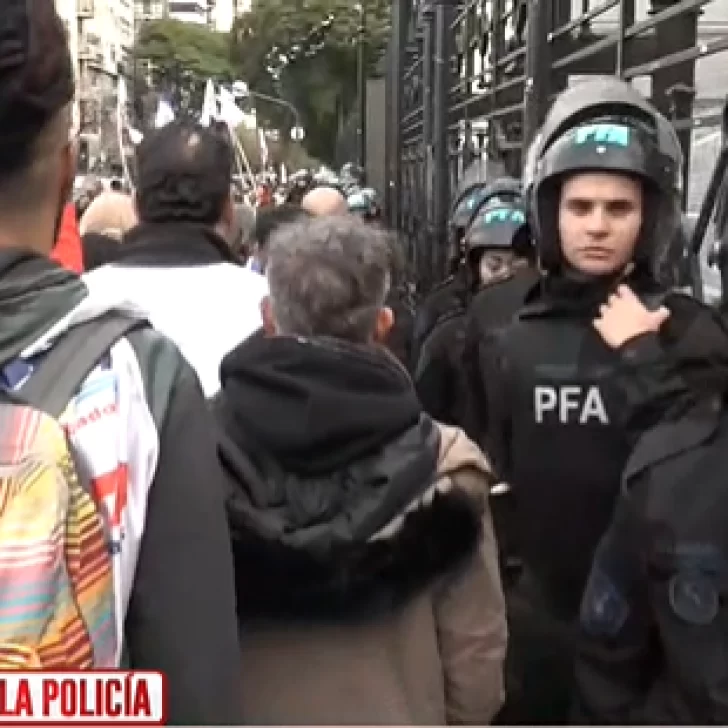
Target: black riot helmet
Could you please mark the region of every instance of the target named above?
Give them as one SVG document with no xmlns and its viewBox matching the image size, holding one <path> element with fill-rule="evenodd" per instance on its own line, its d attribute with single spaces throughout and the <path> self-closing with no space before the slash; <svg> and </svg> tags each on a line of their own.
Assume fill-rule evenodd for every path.
<svg viewBox="0 0 728 728">
<path fill-rule="evenodd" d="M 512 251 L 519 257 L 531 257 L 532 244 L 527 215 L 527 207 L 522 195 L 520 182 L 509 178 L 504 178 L 486 187 L 485 196 L 474 217 L 464 237 L 464 242 L 468 251 L 479 250 L 496 249 Z"/>
<path fill-rule="evenodd" d="M 485 198 L 487 191 L 487 183 L 480 182 L 463 190 L 455 199 L 451 209 L 451 213 L 449 222 L 451 227 L 455 232 L 459 240 L 471 223 L 475 214 Z"/>
<path fill-rule="evenodd" d="M 557 97 L 528 155 L 523 177 L 541 264 L 544 269 L 552 272 L 561 268 L 562 256 L 558 233 L 558 211 L 561 186 L 565 179 L 582 172 L 612 172 L 638 179 L 643 183 L 644 204 L 642 229 L 635 253 L 635 263 L 655 273 L 660 269 L 666 245 L 673 240 L 680 225 L 680 204 L 682 177 L 682 153 L 676 133 L 670 123 L 630 84 L 612 77 L 603 77 L 577 84 Z"/>
</svg>

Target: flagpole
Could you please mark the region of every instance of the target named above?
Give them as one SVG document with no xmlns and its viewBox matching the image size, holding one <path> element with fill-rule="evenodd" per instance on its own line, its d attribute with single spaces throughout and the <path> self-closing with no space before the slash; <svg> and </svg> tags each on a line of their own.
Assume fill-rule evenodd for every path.
<svg viewBox="0 0 728 728">
<path fill-rule="evenodd" d="M 225 123 L 234 148 L 236 151 L 236 159 L 238 170 L 238 174 L 242 180 L 243 176 L 243 171 L 241 163 L 241 159 L 244 162 L 251 186 L 255 189 L 255 177 L 242 144 L 229 123 Z"/>
<path fill-rule="evenodd" d="M 134 185 L 130 174 L 123 141 L 123 127 L 124 109 L 126 102 L 126 88 L 123 76 L 120 73 L 117 91 L 117 138 L 123 174 L 126 181 L 131 191 L 134 192 Z"/>
</svg>

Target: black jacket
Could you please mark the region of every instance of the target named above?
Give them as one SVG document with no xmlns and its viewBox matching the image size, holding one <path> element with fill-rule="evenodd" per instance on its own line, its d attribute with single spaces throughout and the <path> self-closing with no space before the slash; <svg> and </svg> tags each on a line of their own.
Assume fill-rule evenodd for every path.
<svg viewBox="0 0 728 728">
<path fill-rule="evenodd" d="M 487 404 L 484 392 L 479 362 L 481 348 L 487 348 L 495 334 L 509 324 L 524 304 L 528 295 L 537 285 L 540 279 L 539 270 L 530 267 L 516 269 L 512 276 L 483 288 L 476 294 L 465 317 L 460 369 L 462 396 L 465 407 L 460 424 L 472 439 L 482 444 L 487 428 Z"/>
<path fill-rule="evenodd" d="M 90 271 L 114 261 L 120 250 L 120 241 L 109 236 L 96 233 L 86 233 L 81 239 L 84 271 Z"/>
<path fill-rule="evenodd" d="M 464 350 L 466 314 L 464 310 L 455 310 L 442 317 L 424 341 L 413 377 L 416 389 L 424 410 L 433 418 L 446 424 L 462 426 L 464 405 L 462 394 L 463 377 L 461 364 Z"/>
<path fill-rule="evenodd" d="M 512 324 L 481 343 L 479 363 L 486 419 L 484 443 L 499 476 L 511 485 L 516 507 L 516 538 L 525 565 L 531 569 L 554 613 L 569 621 L 576 615 L 596 545 L 606 529 L 619 489 L 620 476 L 633 444 L 625 428 L 623 397 L 614 380 L 620 368 L 619 356 L 600 339 L 592 324 L 613 286 L 553 278 L 537 286 Z M 648 278 L 637 276 L 628 281 L 638 294 L 650 300 L 665 293 Z"/>
<path fill-rule="evenodd" d="M 136 354 L 159 439 L 159 461 L 145 465 L 153 475 L 146 508 L 145 526 L 125 622 L 125 640 L 131 668 L 163 671 L 167 677 L 169 688 L 168 720 L 173 724 L 230 724 L 239 722 L 238 692 L 241 675 L 235 613 L 232 558 L 224 507 L 224 481 L 216 454 L 213 423 L 195 374 L 173 343 L 150 329 L 133 332 L 127 337 Z M 20 363 L 19 354 L 85 298 L 88 292 L 81 279 L 45 259 L 16 251 L 0 252 L 0 314 L 4 323 L 0 335 L 0 363 Z"/>
<path fill-rule="evenodd" d="M 669 305 L 674 315 L 659 336 L 646 335 L 628 342 L 620 352 L 624 366 L 617 382 L 623 391 L 625 411 L 635 433 L 642 432 L 625 468 L 614 517 L 597 550 L 581 608 L 579 645 L 576 674 L 578 687 L 577 718 L 579 722 L 626 724 L 726 724 L 728 720 L 728 663 L 725 658 L 728 629 L 726 602 L 728 595 L 728 492 L 724 478 L 728 448 L 728 420 L 725 407 L 728 390 L 728 330 L 716 314 L 702 308 L 690 319 L 685 315 L 694 304 L 676 296 Z"/>
<path fill-rule="evenodd" d="M 425 410 L 437 420 L 465 428 L 473 439 L 478 439 L 477 421 L 483 399 L 479 391 L 479 377 L 473 375 L 473 361 L 477 362 L 477 351 L 481 340 L 487 340 L 495 331 L 508 323 L 522 305 L 528 292 L 538 280 L 538 273 L 531 269 L 519 269 L 507 279 L 482 287 L 470 301 L 468 296 L 461 297 L 459 303 L 440 316 L 420 346 L 414 377 L 418 394 Z"/>
<path fill-rule="evenodd" d="M 444 317 L 453 312 L 466 310 L 471 296 L 471 289 L 464 266 L 452 276 L 433 288 L 417 308 L 413 322 L 412 366 L 416 366 L 419 359 L 422 346 L 439 321 Z"/>
<path fill-rule="evenodd" d="M 258 335 L 248 340 L 227 356 L 222 365 L 222 390 L 213 402 L 222 431 L 220 453 L 230 475 L 229 514 L 235 549 L 239 615 L 242 621 L 263 617 L 281 621 L 342 620 L 374 616 L 379 610 L 390 611 L 473 553 L 481 533 L 481 516 L 475 502 L 457 490 L 426 498 L 435 483 L 439 446 L 439 430 L 421 410 L 406 371 L 385 351 L 328 340 Z M 401 526 L 385 537 L 376 538 L 401 520 Z"/>
</svg>

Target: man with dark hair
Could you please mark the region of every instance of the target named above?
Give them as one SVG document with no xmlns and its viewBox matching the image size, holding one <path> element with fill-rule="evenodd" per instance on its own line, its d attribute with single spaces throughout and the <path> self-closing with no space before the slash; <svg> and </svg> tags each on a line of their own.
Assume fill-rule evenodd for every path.
<svg viewBox="0 0 728 728">
<path fill-rule="evenodd" d="M 137 203 L 140 219 L 148 223 L 164 223 L 175 220 L 212 226 L 232 224 L 232 206 L 231 189 L 234 159 L 229 141 L 215 130 L 206 128 L 189 120 L 177 120 L 146 135 L 137 149 Z"/>
<path fill-rule="evenodd" d="M 310 217 L 310 213 L 296 205 L 288 204 L 278 206 L 259 209 L 256 217 L 255 228 L 255 238 L 256 248 L 249 262 L 249 267 L 259 273 L 264 273 L 267 266 L 268 244 L 272 234 L 282 226 L 297 222 Z"/>
<path fill-rule="evenodd" d="M 175 345 L 143 324 L 142 315 L 125 297 L 81 279 L 49 259 L 74 179 L 75 159 L 71 121 L 74 90 L 73 68 L 64 27 L 51 0 L 3 0 L 0 16 L 0 318 L 0 385 L 22 403 L 51 365 L 88 331 L 105 340 L 113 341 L 119 322 L 136 327 L 119 335 L 78 386 L 59 419 L 107 530 L 110 566 L 113 571 L 113 615 L 108 632 L 115 648 L 103 662 L 106 668 L 156 669 L 168 679 L 168 722 L 175 723 L 231 724 L 239 722 L 236 684 L 240 678 L 232 566 L 223 501 L 222 475 L 215 454 L 208 411 L 196 376 Z M 74 369 L 83 347 L 70 351 L 69 368 Z M 9 591 L 3 567 L 3 607 L 8 608 Z M 103 555 L 85 553 L 83 557 L 103 562 Z M 36 604 L 24 604 L 32 614 Z"/>
<path fill-rule="evenodd" d="M 188 120 L 178 120 L 147 135 L 137 149 L 137 183 L 135 198 L 139 224 L 126 234 L 112 265 L 93 272 L 107 288 L 126 292 L 147 312 L 153 325 L 172 339 L 197 371 L 206 394 L 211 397 L 219 388 L 219 364 L 224 355 L 261 326 L 260 302 L 268 290 L 265 280 L 241 266 L 230 244 L 237 227 L 236 213 L 232 197 L 233 154 L 229 139 L 215 128 L 209 129 Z"/>
</svg>

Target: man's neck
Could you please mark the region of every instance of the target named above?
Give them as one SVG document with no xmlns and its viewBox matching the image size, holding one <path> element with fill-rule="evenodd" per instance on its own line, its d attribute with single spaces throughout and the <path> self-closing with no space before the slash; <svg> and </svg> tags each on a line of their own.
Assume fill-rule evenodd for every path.
<svg viewBox="0 0 728 728">
<path fill-rule="evenodd" d="M 55 241 L 52 237 L 52 230 L 49 235 L 48 226 L 31 221 L 24 222 L 3 220 L 0 226 L 0 249 L 21 248 L 44 255 L 48 255 L 52 249 Z"/>
</svg>

